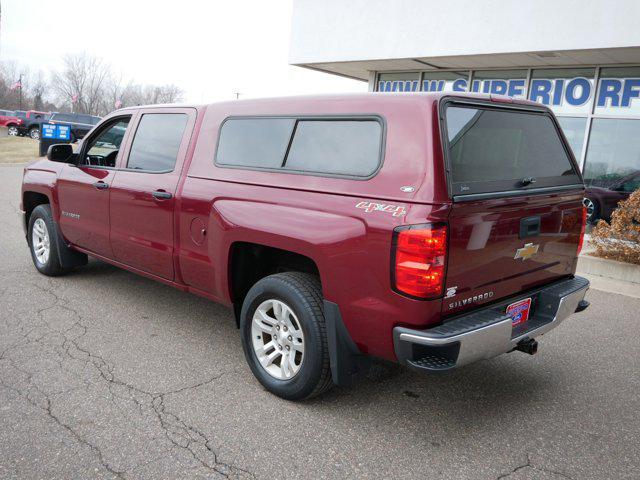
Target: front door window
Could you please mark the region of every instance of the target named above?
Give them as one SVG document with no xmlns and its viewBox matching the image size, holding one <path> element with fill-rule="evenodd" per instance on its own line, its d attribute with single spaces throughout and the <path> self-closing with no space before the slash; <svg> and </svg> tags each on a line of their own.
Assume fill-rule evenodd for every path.
<svg viewBox="0 0 640 480">
<path fill-rule="evenodd" d="M 119 150 L 125 136 L 126 129 L 131 118 L 121 118 L 108 125 L 89 140 L 86 146 L 85 153 L 81 163 L 88 166 L 115 167 Z"/>
</svg>

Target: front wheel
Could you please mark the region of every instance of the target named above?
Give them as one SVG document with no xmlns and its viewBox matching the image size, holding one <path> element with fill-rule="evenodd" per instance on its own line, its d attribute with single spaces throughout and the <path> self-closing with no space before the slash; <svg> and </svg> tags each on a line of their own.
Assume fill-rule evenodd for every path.
<svg viewBox="0 0 640 480">
<path fill-rule="evenodd" d="M 240 326 L 244 353 L 252 372 L 265 388 L 276 395 L 289 400 L 301 400 L 321 394 L 332 385 L 320 280 L 313 275 L 297 272 L 285 272 L 265 277 L 256 283 L 246 295 L 242 308 Z"/>
<path fill-rule="evenodd" d="M 65 273 L 69 271 L 62 266 L 59 255 L 57 231 L 51 214 L 51 210 L 48 204 L 36 206 L 32 213 L 29 221 L 28 236 L 28 241 L 34 265 L 39 272 L 48 276 L 57 276 Z"/>
<path fill-rule="evenodd" d="M 31 128 L 33 129 L 29 130 L 29 137 L 35 140 L 39 140 L 40 138 L 40 133 L 38 128 Z"/>
<path fill-rule="evenodd" d="M 19 132 L 18 131 L 18 127 L 13 125 L 8 127 L 8 132 L 7 132 L 9 136 L 18 136 Z"/>
</svg>

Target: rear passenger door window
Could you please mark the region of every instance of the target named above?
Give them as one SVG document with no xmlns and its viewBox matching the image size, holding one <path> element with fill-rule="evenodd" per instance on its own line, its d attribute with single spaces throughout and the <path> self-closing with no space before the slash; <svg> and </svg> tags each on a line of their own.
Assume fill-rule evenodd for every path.
<svg viewBox="0 0 640 480">
<path fill-rule="evenodd" d="M 381 164 L 383 149 L 383 122 L 378 118 L 367 117 L 359 118 L 306 118 L 284 117 L 262 117 L 258 118 L 228 118 L 221 127 L 215 163 L 224 166 L 276 170 L 288 172 L 368 178 L 375 173 Z"/>
<path fill-rule="evenodd" d="M 142 115 L 133 139 L 128 159 L 127 168 L 129 169 L 160 173 L 173 171 L 175 165 L 187 122 L 188 116 L 182 113 L 150 113 Z"/>
</svg>

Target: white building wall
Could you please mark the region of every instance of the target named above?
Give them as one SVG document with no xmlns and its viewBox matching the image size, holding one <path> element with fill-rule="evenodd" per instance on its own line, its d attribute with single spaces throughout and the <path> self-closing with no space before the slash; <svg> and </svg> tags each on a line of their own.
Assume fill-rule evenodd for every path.
<svg viewBox="0 0 640 480">
<path fill-rule="evenodd" d="M 290 63 L 295 64 L 363 60 L 391 59 L 504 53 L 634 47 L 640 45 L 640 0 L 344 0 L 294 0 L 290 57 Z"/>
</svg>

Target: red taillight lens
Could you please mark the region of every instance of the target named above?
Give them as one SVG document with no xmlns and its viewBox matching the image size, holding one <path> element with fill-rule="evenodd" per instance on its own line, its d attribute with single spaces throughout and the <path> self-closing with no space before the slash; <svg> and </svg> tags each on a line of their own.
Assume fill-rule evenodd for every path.
<svg viewBox="0 0 640 480">
<path fill-rule="evenodd" d="M 447 228 L 445 224 L 434 225 L 402 227 L 395 231 L 395 244 L 394 277 L 395 289 L 400 292 L 417 298 L 433 298 L 442 294 L 444 282 L 447 247 Z"/>
<path fill-rule="evenodd" d="M 582 209 L 582 218 L 580 235 L 578 247 L 577 252 L 579 255 L 583 247 L 585 231 L 586 227 L 587 219 L 587 208 L 583 204 Z"/>
</svg>

